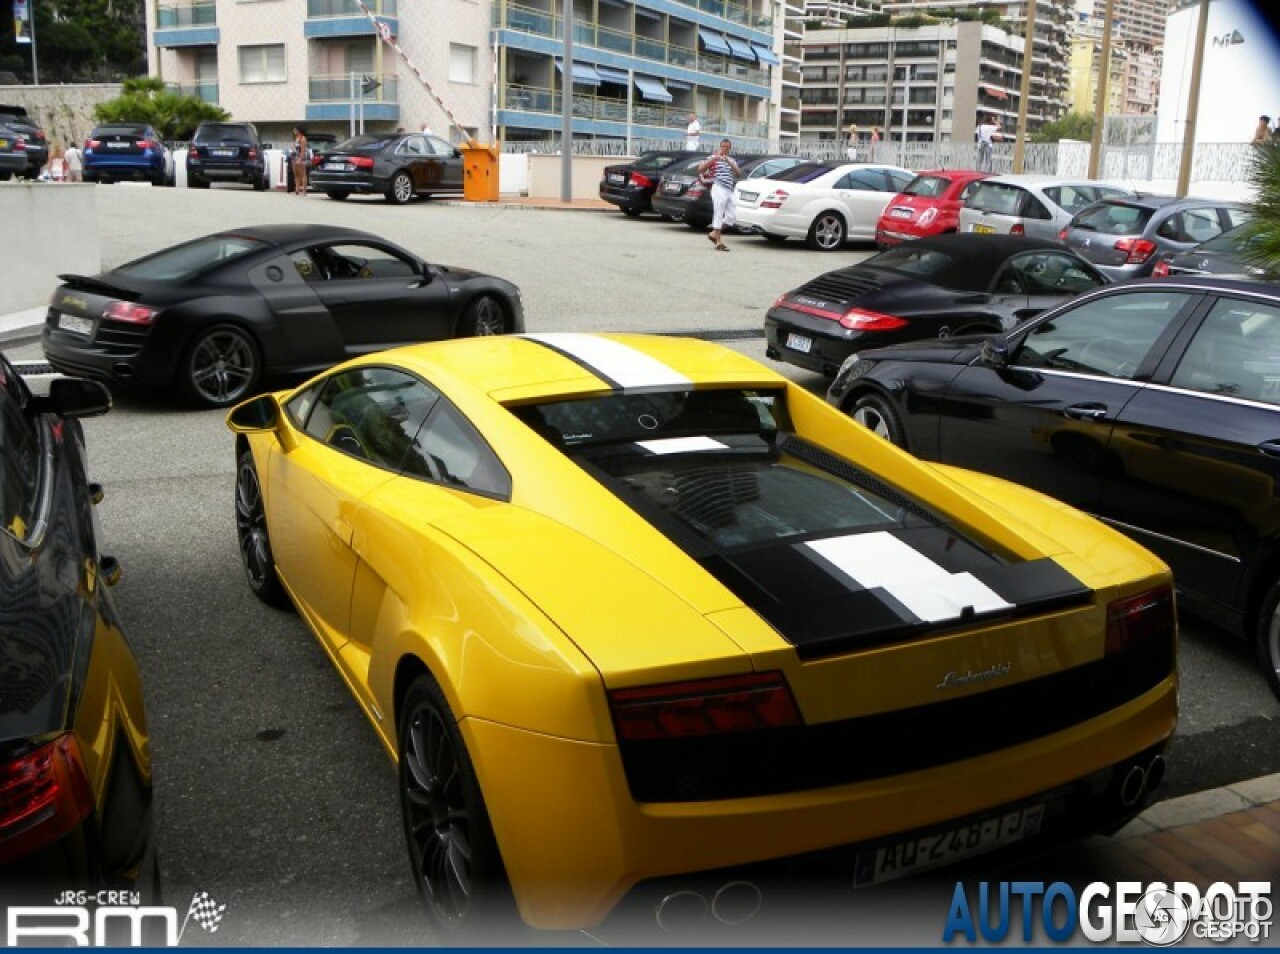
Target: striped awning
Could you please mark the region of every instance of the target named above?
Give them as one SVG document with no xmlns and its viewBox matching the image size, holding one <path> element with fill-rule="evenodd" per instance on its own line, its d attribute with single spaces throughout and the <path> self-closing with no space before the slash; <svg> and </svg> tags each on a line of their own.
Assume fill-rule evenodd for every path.
<svg viewBox="0 0 1280 954">
<path fill-rule="evenodd" d="M 629 84 L 629 78 L 626 71 L 600 65 L 592 65 L 595 72 L 606 82 L 614 83 L 624 85 Z"/>
<path fill-rule="evenodd" d="M 591 65 L 575 62 L 572 65 L 572 80 L 574 84 L 579 85 L 599 86 L 603 79 Z M 563 61 L 557 59 L 556 64 L 557 70 L 563 73 Z"/>
<path fill-rule="evenodd" d="M 749 42 L 725 34 L 724 38 L 729 48 L 731 56 L 753 63 L 757 62 L 756 56 Z"/>
<path fill-rule="evenodd" d="M 644 99 L 661 102 L 670 102 L 674 99 L 671 94 L 659 80 L 649 77 L 635 75 L 634 80 L 635 84 Z"/>
<path fill-rule="evenodd" d="M 780 65 L 780 60 L 770 48 L 756 43 L 752 43 L 751 47 L 760 63 L 773 66 Z"/>
<path fill-rule="evenodd" d="M 715 31 L 702 27 L 698 27 L 698 34 L 705 48 L 710 51 L 725 54 L 730 54 L 731 50 L 723 35 Z"/>
</svg>

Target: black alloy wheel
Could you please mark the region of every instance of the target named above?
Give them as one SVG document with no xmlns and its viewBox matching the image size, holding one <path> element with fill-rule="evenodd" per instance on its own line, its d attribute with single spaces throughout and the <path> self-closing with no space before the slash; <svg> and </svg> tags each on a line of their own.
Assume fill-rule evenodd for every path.
<svg viewBox="0 0 1280 954">
<path fill-rule="evenodd" d="M 400 205 L 406 204 L 414 197 L 414 189 L 412 180 L 408 173 L 402 170 L 396 173 L 390 181 L 386 195 L 387 202 Z"/>
<path fill-rule="evenodd" d="M 466 337 L 500 335 L 507 331 L 507 323 L 505 311 L 501 303 L 492 295 L 481 295 L 471 302 L 468 306 L 459 327 L 460 334 Z"/>
<path fill-rule="evenodd" d="M 1258 661 L 1273 693 L 1280 699 L 1280 581 L 1272 585 L 1263 602 L 1256 633 L 1256 648 Z"/>
<path fill-rule="evenodd" d="M 817 216 L 810 228 L 807 238 L 808 245 L 813 249 L 826 252 L 837 251 L 843 247 L 846 236 L 846 225 L 844 219 L 838 212 L 826 211 Z"/>
<path fill-rule="evenodd" d="M 455 719 L 439 685 L 425 673 L 412 682 L 400 707 L 399 740 L 399 775 L 402 816 L 414 881 L 431 920 L 439 927 L 455 934 L 510 925 L 514 919 L 513 907 L 497 845 L 477 779 Z"/>
<path fill-rule="evenodd" d="M 258 599 L 269 605 L 288 609 L 292 604 L 278 577 L 271 548 L 260 484 L 251 450 L 244 448 L 238 456 L 235 495 L 236 527 L 241 560 L 250 589 Z"/>
<path fill-rule="evenodd" d="M 247 333 L 236 325 L 218 324 L 199 332 L 188 348 L 181 366 L 179 385 L 193 401 L 203 407 L 226 407 L 249 395 L 257 384 L 261 371 L 257 346 Z"/>
<path fill-rule="evenodd" d="M 900 447 L 906 447 L 905 432 L 897 413 L 887 399 L 877 394 L 866 394 L 857 398 L 854 403 L 851 415 L 854 420 L 879 436 Z"/>
</svg>

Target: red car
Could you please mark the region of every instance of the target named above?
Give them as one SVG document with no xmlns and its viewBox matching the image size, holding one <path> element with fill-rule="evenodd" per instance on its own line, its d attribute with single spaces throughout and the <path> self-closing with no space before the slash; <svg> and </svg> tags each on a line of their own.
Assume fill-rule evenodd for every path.
<svg viewBox="0 0 1280 954">
<path fill-rule="evenodd" d="M 904 190 L 887 205 L 877 224 L 875 239 L 878 247 L 884 249 L 912 239 L 957 231 L 959 211 L 971 185 L 980 180 L 988 178 L 990 174 L 968 170 L 944 170 L 920 172 Z"/>
</svg>

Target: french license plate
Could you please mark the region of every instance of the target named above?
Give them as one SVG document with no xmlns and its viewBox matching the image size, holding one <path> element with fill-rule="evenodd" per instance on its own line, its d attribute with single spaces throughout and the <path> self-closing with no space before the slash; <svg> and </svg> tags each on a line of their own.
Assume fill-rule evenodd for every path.
<svg viewBox="0 0 1280 954">
<path fill-rule="evenodd" d="M 758 193 L 744 191 L 739 193 L 740 199 L 747 202 L 753 202 L 757 200 L 759 195 Z"/>
<path fill-rule="evenodd" d="M 901 878 L 921 871 L 946 865 L 1033 837 L 1040 832 L 1044 814 L 1043 803 L 959 825 L 950 829 L 910 838 L 857 854 L 855 861 L 854 887 L 861 887 Z"/>
<path fill-rule="evenodd" d="M 980 234 L 995 234 L 997 230 L 994 226 L 979 224 L 973 225 L 972 232 Z"/>
<path fill-rule="evenodd" d="M 613 173 L 607 175 L 607 181 L 612 184 L 620 184 L 624 182 L 624 176 L 619 174 L 611 174 Z"/>
<path fill-rule="evenodd" d="M 338 161 L 331 161 L 323 163 L 322 168 L 327 171 L 345 171 L 347 167 L 345 162 Z"/>
<path fill-rule="evenodd" d="M 236 149 L 224 148 L 216 148 L 211 150 L 211 155 L 217 157 L 235 157 L 238 151 Z"/>
<path fill-rule="evenodd" d="M 788 333 L 786 341 L 786 347 L 807 354 L 811 351 L 813 344 L 813 340 L 809 337 L 794 333 Z"/>
<path fill-rule="evenodd" d="M 106 143 L 107 149 L 124 149 L 129 148 L 130 144 L 129 142 L 114 141 Z"/>
<path fill-rule="evenodd" d="M 89 319 L 71 315 L 63 314 L 59 316 L 58 323 L 59 329 L 76 334 L 87 336 L 91 334 L 93 327 L 93 322 Z"/>
<path fill-rule="evenodd" d="M 896 207 L 891 210 L 891 216 L 899 218 L 910 219 L 913 215 L 911 208 L 901 207 Z"/>
<path fill-rule="evenodd" d="M 680 183 L 676 182 L 667 182 L 663 190 L 669 193 L 679 193 L 682 187 Z"/>
</svg>

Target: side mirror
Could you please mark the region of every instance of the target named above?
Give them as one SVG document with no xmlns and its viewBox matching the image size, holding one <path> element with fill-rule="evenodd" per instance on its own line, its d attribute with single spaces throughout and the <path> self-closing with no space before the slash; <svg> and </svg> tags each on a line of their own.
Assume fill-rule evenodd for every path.
<svg viewBox="0 0 1280 954">
<path fill-rule="evenodd" d="M 48 393 L 38 406 L 40 411 L 50 411 L 64 418 L 82 418 L 104 415 L 112 409 L 112 398 L 109 390 L 99 382 L 76 378 L 56 378 L 50 382 Z"/>
<path fill-rule="evenodd" d="M 986 365 L 995 369 L 1001 369 L 1008 366 L 1010 359 L 1010 349 L 1008 341 L 1002 336 L 994 336 L 987 339 L 982 346 L 982 360 Z"/>
<path fill-rule="evenodd" d="M 267 394 L 249 400 L 236 406 L 228 413 L 227 420 L 228 428 L 237 433 L 252 433 L 274 429 L 280 420 L 282 412 L 274 395 Z"/>
</svg>

